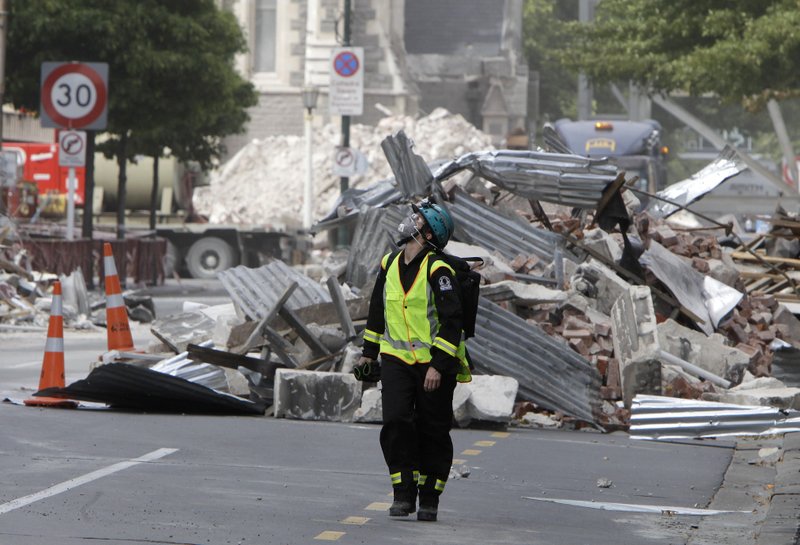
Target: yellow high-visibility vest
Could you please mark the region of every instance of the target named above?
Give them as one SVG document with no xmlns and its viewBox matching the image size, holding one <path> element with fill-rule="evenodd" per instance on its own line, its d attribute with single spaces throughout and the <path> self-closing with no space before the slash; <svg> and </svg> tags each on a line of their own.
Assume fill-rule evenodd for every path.
<svg viewBox="0 0 800 545">
<path fill-rule="evenodd" d="M 425 364 L 431 361 L 431 348 L 435 346 L 446 353 L 458 359 L 461 365 L 456 379 L 460 382 L 471 382 L 471 375 L 466 357 L 466 348 L 463 331 L 458 347 L 438 336 L 440 326 L 432 288 L 426 277 L 428 269 L 428 260 L 435 254 L 431 251 L 423 258 L 416 277 L 409 290 L 405 291 L 401 282 L 399 260 L 402 256 L 402 252 L 389 264 L 389 253 L 382 260 L 382 268 L 387 271 L 383 294 L 385 330 L 380 337 L 380 352 L 394 356 L 408 364 Z M 455 271 L 445 261 L 437 260 L 430 266 L 430 275 L 441 267 L 447 268 L 455 277 Z M 378 335 L 373 332 L 365 332 L 365 339 L 372 340 Z"/>
</svg>

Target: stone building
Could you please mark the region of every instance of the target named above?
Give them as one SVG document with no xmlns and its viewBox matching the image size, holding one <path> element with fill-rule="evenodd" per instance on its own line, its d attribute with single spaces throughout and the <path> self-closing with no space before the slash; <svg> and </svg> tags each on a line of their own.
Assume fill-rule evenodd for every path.
<svg viewBox="0 0 800 545">
<path fill-rule="evenodd" d="M 528 68 L 522 53 L 521 34 L 523 0 L 351 0 L 351 46 L 364 47 L 364 115 L 352 118 L 353 123 L 374 124 L 387 113 L 413 115 L 428 113 L 439 106 L 460 114 L 472 123 L 495 137 L 498 144 L 514 129 L 527 129 L 529 87 Z M 328 112 L 327 104 L 331 50 L 341 45 L 343 37 L 343 0 L 220 0 L 223 8 L 232 12 L 240 22 L 246 35 L 249 51 L 237 59 L 237 68 L 253 82 L 259 94 L 259 104 L 250 110 L 251 120 L 245 134 L 228 139 L 229 152 L 233 152 L 252 139 L 281 134 L 302 134 L 304 120 L 301 92 L 304 85 L 311 84 L 320 88 L 316 123 L 337 122 Z"/>
</svg>

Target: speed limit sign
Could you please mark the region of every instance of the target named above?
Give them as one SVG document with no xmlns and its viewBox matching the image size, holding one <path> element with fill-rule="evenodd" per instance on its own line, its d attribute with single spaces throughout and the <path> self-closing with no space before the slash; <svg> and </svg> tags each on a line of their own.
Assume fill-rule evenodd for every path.
<svg viewBox="0 0 800 545">
<path fill-rule="evenodd" d="M 77 129 L 105 129 L 107 122 L 108 76 L 108 63 L 44 62 L 41 69 L 41 126 L 48 128 Z"/>
</svg>

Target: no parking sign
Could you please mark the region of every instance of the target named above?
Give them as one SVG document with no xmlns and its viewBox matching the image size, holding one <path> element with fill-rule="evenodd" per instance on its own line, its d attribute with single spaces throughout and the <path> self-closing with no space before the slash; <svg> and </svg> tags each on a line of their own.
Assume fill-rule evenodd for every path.
<svg viewBox="0 0 800 545">
<path fill-rule="evenodd" d="M 329 107 L 331 115 L 354 116 L 363 115 L 363 55 L 363 47 L 346 47 L 344 48 L 334 48 L 331 53 L 330 70 L 330 82 Z"/>
</svg>

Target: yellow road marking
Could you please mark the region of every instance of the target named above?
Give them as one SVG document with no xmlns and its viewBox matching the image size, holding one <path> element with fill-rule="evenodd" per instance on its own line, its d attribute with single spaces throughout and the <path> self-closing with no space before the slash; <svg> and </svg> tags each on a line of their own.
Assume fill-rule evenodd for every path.
<svg viewBox="0 0 800 545">
<path fill-rule="evenodd" d="M 466 449 L 461 453 L 462 455 L 471 456 L 479 455 L 482 451 L 477 449 Z"/>
<path fill-rule="evenodd" d="M 480 441 L 476 441 L 474 444 L 475 446 L 488 447 L 495 445 L 495 441 L 482 440 Z"/>
<path fill-rule="evenodd" d="M 456 464 L 462 465 L 466 463 L 466 460 L 462 459 L 453 459 L 452 462 L 453 465 L 458 465 Z"/>
<path fill-rule="evenodd" d="M 367 510 L 380 511 L 384 511 L 388 510 L 391 504 L 390 503 L 382 502 L 373 502 L 364 509 Z"/>
<path fill-rule="evenodd" d="M 334 541 L 341 539 L 340 538 L 345 535 L 345 532 L 331 531 L 324 531 L 318 535 L 313 539 L 317 540 Z"/>
<path fill-rule="evenodd" d="M 344 524 L 359 525 L 363 525 L 371 519 L 365 517 L 353 516 L 349 516 L 344 519 L 341 522 Z"/>
<path fill-rule="evenodd" d="M 509 432 L 495 432 L 491 434 L 492 437 L 503 438 L 507 438 L 510 434 Z"/>
</svg>

